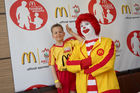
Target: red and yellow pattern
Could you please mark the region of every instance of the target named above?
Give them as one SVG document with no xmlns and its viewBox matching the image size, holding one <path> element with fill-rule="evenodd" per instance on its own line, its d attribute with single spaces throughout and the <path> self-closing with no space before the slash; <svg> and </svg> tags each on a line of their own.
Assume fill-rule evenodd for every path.
<svg viewBox="0 0 140 93">
<path fill-rule="evenodd" d="M 64 65 L 66 68 L 66 62 L 68 58 L 68 57 L 72 52 L 72 50 L 76 43 L 78 43 L 78 41 L 76 40 L 70 40 L 65 42 L 64 41 L 63 46 L 58 46 L 54 44 L 51 48 L 49 54 L 49 65 L 55 65 L 56 66 L 56 70 L 63 71 Z"/>
<path fill-rule="evenodd" d="M 80 62 L 83 59 L 88 58 L 87 49 L 86 50 L 86 45 L 81 43 L 81 44 L 78 45 L 80 46 L 76 46 L 73 51 L 72 54 L 67 62 L 67 70 L 71 72 L 76 73 L 76 81 L 77 93 L 87 93 L 87 82 L 89 74 L 91 74 L 96 80 L 98 93 L 120 93 L 119 86 L 115 71 L 114 70 L 114 65 L 116 50 L 115 46 L 112 40 L 111 39 L 102 37 L 101 40 L 98 40 L 93 47 L 91 51 L 90 55 L 92 59 L 92 65 L 88 68 L 90 69 L 81 69 Z M 97 50 L 99 52 L 100 49 L 101 51 L 101 53 L 97 54 Z M 99 55 L 100 54 L 102 55 Z"/>
</svg>

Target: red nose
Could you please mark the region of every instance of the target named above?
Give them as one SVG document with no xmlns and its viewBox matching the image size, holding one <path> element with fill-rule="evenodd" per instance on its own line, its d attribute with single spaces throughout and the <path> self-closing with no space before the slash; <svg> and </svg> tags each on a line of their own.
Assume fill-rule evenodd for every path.
<svg viewBox="0 0 140 93">
<path fill-rule="evenodd" d="M 84 30 L 86 27 L 83 27 Z"/>
</svg>

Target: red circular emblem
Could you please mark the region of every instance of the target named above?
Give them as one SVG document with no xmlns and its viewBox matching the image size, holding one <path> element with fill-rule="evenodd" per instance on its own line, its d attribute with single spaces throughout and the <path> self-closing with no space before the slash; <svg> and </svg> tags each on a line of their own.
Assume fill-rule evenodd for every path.
<svg viewBox="0 0 140 93">
<path fill-rule="evenodd" d="M 127 38 L 127 45 L 130 51 L 135 55 L 140 57 L 140 31 L 134 31 L 130 33 Z"/>
<path fill-rule="evenodd" d="M 113 4 L 108 0 L 91 0 L 88 6 L 88 9 L 90 13 L 93 13 L 99 22 L 99 23 L 104 24 L 109 24 L 113 22 L 116 18 L 116 10 Z"/>
<path fill-rule="evenodd" d="M 13 22 L 19 27 L 26 30 L 33 31 L 31 30 L 36 30 L 41 28 L 46 24 L 48 17 L 46 9 L 39 3 L 37 1 L 33 0 L 16 0 L 15 4 L 14 2 L 10 9 L 10 16 Z"/>
<path fill-rule="evenodd" d="M 104 50 L 102 49 L 98 49 L 97 52 L 98 55 L 101 56 L 104 54 Z"/>
</svg>

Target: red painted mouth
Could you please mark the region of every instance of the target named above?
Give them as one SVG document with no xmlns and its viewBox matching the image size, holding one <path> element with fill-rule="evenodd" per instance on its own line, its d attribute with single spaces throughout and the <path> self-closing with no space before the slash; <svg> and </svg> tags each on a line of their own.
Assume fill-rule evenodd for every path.
<svg viewBox="0 0 140 93">
<path fill-rule="evenodd" d="M 83 31 L 85 34 L 89 32 L 89 29 L 85 29 L 87 30 L 83 30 Z"/>
</svg>

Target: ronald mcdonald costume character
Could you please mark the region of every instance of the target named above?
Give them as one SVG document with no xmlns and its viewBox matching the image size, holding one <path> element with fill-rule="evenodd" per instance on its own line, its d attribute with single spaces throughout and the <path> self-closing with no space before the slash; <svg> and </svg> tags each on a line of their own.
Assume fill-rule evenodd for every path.
<svg viewBox="0 0 140 93">
<path fill-rule="evenodd" d="M 79 35 L 84 37 L 85 39 L 85 41 L 76 46 L 75 47 L 72 53 L 67 62 L 67 70 L 71 72 L 76 73 L 76 85 L 77 93 L 120 93 L 119 85 L 118 82 L 115 71 L 114 70 L 114 65 L 116 49 L 114 44 L 112 40 L 110 38 L 100 37 L 99 38 L 100 30 L 100 26 L 97 20 L 94 15 L 89 13 L 87 13 L 79 15 L 76 21 L 76 25 L 77 31 Z"/>
</svg>

